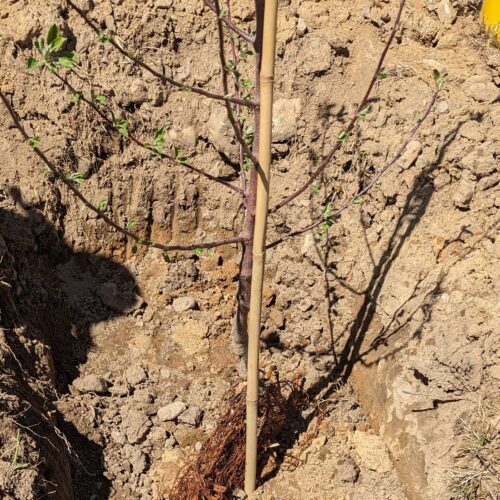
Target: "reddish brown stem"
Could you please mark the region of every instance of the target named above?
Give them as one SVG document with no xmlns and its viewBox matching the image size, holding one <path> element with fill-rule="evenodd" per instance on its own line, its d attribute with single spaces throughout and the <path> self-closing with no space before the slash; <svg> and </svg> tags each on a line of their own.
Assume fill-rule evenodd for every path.
<svg viewBox="0 0 500 500">
<path fill-rule="evenodd" d="M 222 21 L 220 4 L 219 0 L 215 0 L 215 5 L 217 16 L 217 20 L 219 47 L 219 52 L 222 74 L 222 81 L 223 91 L 226 96 L 229 92 L 227 64 L 225 55 L 224 38 L 224 26 Z M 240 125 L 235 118 L 231 103 L 226 101 L 226 105 L 227 115 L 234 131 L 236 137 L 246 156 L 251 160 L 256 168 L 258 165 L 258 160 L 253 153 L 244 139 Z"/>
<path fill-rule="evenodd" d="M 430 113 L 436 101 L 439 91 L 438 89 L 433 95 L 429 103 L 425 109 L 420 119 L 410 132 L 407 138 L 397 151 L 392 160 L 391 160 L 370 180 L 368 184 L 355 195 L 349 199 L 346 203 L 336 210 L 330 217 L 334 219 L 351 206 L 356 199 L 364 195 L 374 187 L 382 175 L 390 169 L 401 157 L 409 144 L 424 121 Z M 323 224 L 326 221 L 322 218 L 302 229 L 292 232 L 285 236 L 267 245 L 266 248 L 270 249 L 292 238 L 299 236 L 316 228 Z"/>
<path fill-rule="evenodd" d="M 229 29 L 235 33 L 243 39 L 249 43 L 253 45 L 255 41 L 255 37 L 254 37 L 240 28 L 232 21 L 230 17 L 223 17 L 223 21 Z M 209 0 L 204 0 L 204 4 L 211 10 L 217 14 L 216 5 Z"/>
<path fill-rule="evenodd" d="M 190 87 L 164 75 L 153 68 L 131 53 L 122 48 L 115 40 L 113 36 L 109 38 L 109 43 L 124 56 L 159 79 L 164 84 L 168 84 L 183 90 L 204 96 L 204 97 L 219 101 L 228 102 L 252 108 L 255 107 L 255 103 L 247 100 L 234 98 L 226 94 L 225 95 L 221 95 L 210 92 L 198 87 Z M 92 28 L 95 32 L 99 34 L 100 30 L 85 14 L 79 7 L 74 4 L 72 0 L 67 0 L 68 4 L 82 17 L 88 26 Z"/>
<path fill-rule="evenodd" d="M 153 153 L 160 158 L 168 161 L 177 166 L 181 166 L 215 182 L 219 183 L 230 189 L 243 195 L 243 191 L 239 188 L 229 183 L 210 174 L 205 171 L 185 162 L 181 163 L 171 156 L 164 153 L 156 152 Z M 66 78 L 57 73 L 51 73 L 57 78 L 68 88 L 70 92 L 74 94 L 78 92 L 80 95 L 80 99 L 88 105 L 104 120 L 116 130 L 116 128 L 112 120 L 92 101 L 76 90 L 69 82 Z M 151 154 L 153 152 L 142 141 L 132 134 L 130 134 L 126 137 L 124 137 L 147 151 Z"/>
<path fill-rule="evenodd" d="M 366 92 L 354 115 L 351 119 L 347 127 L 344 131 L 347 137 L 353 129 L 355 125 L 359 120 L 360 114 L 368 103 L 372 91 L 378 78 L 387 54 L 397 32 L 406 1 L 407 0 L 401 0 L 398 12 L 388 40 L 380 57 L 374 73 Z M 274 213 L 286 205 L 305 192 L 317 178 L 327 167 L 341 146 L 343 141 L 339 139 L 332 149 L 323 160 L 318 168 L 312 173 L 307 181 L 297 190 L 269 210 L 269 213 Z"/>
<path fill-rule="evenodd" d="M 258 170 L 251 167 L 247 191 L 245 218 L 241 235 L 244 239 L 240 264 L 240 272 L 237 296 L 237 310 L 235 315 L 232 333 L 232 344 L 233 350 L 240 358 L 240 371 L 242 375 L 246 374 L 246 369 L 248 342 L 248 325 L 247 321 L 250 303 L 253 257 L 252 253 L 255 218 Z M 262 44 L 263 10 L 263 0 L 255 0 L 256 9 L 257 27 L 256 39 L 254 44 L 255 58 L 255 92 L 258 100 L 260 95 L 260 79 Z M 253 151 L 255 156 L 259 155 L 260 138 L 259 134 L 260 128 L 260 109 L 257 105 L 254 119 L 255 133 L 253 145 Z"/>
<path fill-rule="evenodd" d="M 240 174 L 242 189 L 246 195 L 246 173 L 243 167 L 244 163 L 244 153 L 241 144 L 239 146 L 239 154 Z M 230 43 L 232 56 L 236 66 L 238 65 L 239 60 L 234 39 L 234 37 L 230 35 Z M 241 97 L 240 87 L 237 76 L 233 74 L 233 79 L 235 94 L 237 98 Z M 231 0 L 227 0 L 228 15 L 227 19 L 231 22 Z M 241 109 L 239 105 L 236 105 L 236 112 L 237 116 L 240 116 Z M 241 121 L 238 121 L 241 129 Z"/>
<path fill-rule="evenodd" d="M 59 181 L 63 182 L 84 205 L 93 212 L 101 219 L 119 232 L 140 244 L 165 251 L 192 251 L 198 248 L 205 249 L 209 249 L 225 245 L 244 242 L 242 237 L 236 237 L 228 239 L 211 242 L 204 242 L 188 245 L 168 245 L 144 239 L 139 235 L 121 226 L 110 218 L 101 210 L 91 203 L 75 186 L 73 182 L 65 178 L 65 177 L 38 147 L 33 147 L 34 151 L 51 172 Z M 14 125 L 20 132 L 27 142 L 30 138 L 4 94 L 0 90 L 0 98 L 7 109 L 13 121 Z"/>
</svg>

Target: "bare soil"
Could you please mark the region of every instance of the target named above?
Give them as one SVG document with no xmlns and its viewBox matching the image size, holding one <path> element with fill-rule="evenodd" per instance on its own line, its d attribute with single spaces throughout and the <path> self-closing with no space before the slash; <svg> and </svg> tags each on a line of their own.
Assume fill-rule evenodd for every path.
<svg viewBox="0 0 500 500">
<path fill-rule="evenodd" d="M 256 499 L 429 500 L 459 498 L 499 499 L 500 339 L 498 324 L 499 258 L 500 52 L 480 30 L 476 0 L 417 0 L 409 3 L 365 121 L 361 122 L 316 187 L 271 217 L 270 241 L 317 218 L 326 195 L 333 190 L 332 205 L 338 206 L 389 160 L 419 118 L 434 89 L 433 69 L 448 73 L 447 88 L 405 154 L 361 204 L 343 213 L 327 235 L 316 232 L 289 241 L 268 253 L 262 369 L 269 377 L 276 368 L 284 380 L 302 379 L 310 401 L 276 449 L 280 459 L 268 465 Z M 164 499 L 182 467 L 191 461 L 214 428 L 229 393 L 243 388 L 229 344 L 238 269 L 238 248 L 230 247 L 201 255 L 176 255 L 167 263 L 155 249 L 133 252 L 132 244 L 90 214 L 64 186 L 54 183 L 2 109 L 0 121 L 0 497 L 20 499 Z M 121 223 L 137 220 L 137 231 L 156 240 L 182 243 L 233 236 L 242 223 L 241 201 L 236 194 L 177 167 L 159 164 L 106 128 L 85 104 L 71 105 L 71 97 L 48 72 L 28 72 L 26 65 L 34 41 L 57 23 L 83 62 L 72 84 L 106 97 L 108 103 L 140 137 L 150 138 L 161 125 L 168 129 L 168 141 L 183 148 L 196 165 L 237 183 L 236 152 L 220 103 L 167 87 L 100 41 L 85 19 L 63 0 L 4 0 L 0 8 L 0 83 L 30 134 L 40 136 L 44 152 L 67 172 L 85 173 L 82 192 L 95 202 L 107 198 L 107 213 Z M 362 97 L 388 35 L 399 1 L 288 0 L 280 2 L 272 205 L 301 185 L 335 140 Z M 116 33 L 124 47 L 181 82 L 221 92 L 214 16 L 197 1 L 77 0 L 89 20 Z M 254 21 L 253 2 L 234 1 L 234 17 L 251 31 Z"/>
</svg>

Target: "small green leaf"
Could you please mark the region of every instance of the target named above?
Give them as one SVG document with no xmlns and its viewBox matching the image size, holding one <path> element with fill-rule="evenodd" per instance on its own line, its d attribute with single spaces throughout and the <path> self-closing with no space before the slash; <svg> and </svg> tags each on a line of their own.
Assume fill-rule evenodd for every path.
<svg viewBox="0 0 500 500">
<path fill-rule="evenodd" d="M 361 110 L 359 114 L 359 118 L 363 121 L 365 120 L 367 115 L 371 110 L 371 105 L 367 105 Z"/>
<path fill-rule="evenodd" d="M 177 162 L 184 165 L 188 163 L 188 159 L 179 148 L 175 147 L 174 148 L 174 154 Z"/>
<path fill-rule="evenodd" d="M 252 87 L 253 86 L 253 82 L 251 80 L 243 78 L 240 78 L 238 83 L 240 88 L 243 89 L 248 89 Z"/>
<path fill-rule="evenodd" d="M 98 201 L 97 206 L 97 208 L 102 211 L 107 207 L 108 202 L 107 198 L 102 198 Z"/>
<path fill-rule="evenodd" d="M 40 140 L 39 136 L 34 136 L 28 140 L 28 143 L 31 147 L 36 148 L 39 146 L 41 141 Z"/>
<path fill-rule="evenodd" d="M 346 140 L 348 136 L 347 132 L 343 131 L 341 131 L 338 135 L 338 140 L 342 142 Z"/>
<path fill-rule="evenodd" d="M 193 255 L 199 257 L 204 254 L 204 249 L 200 248 L 194 248 L 193 251 Z"/>
<path fill-rule="evenodd" d="M 383 79 L 387 78 L 388 75 L 387 74 L 384 67 L 382 67 L 379 72 L 377 76 L 379 80 L 383 80 Z"/>
<path fill-rule="evenodd" d="M 84 174 L 80 172 L 76 172 L 64 177 L 65 180 L 68 181 L 76 183 L 78 185 L 82 185 L 85 180 Z"/>
<path fill-rule="evenodd" d="M 33 58 L 29 58 L 27 62 L 27 65 L 28 69 L 36 69 L 43 66 L 44 65 L 44 61 L 42 60 L 37 60 Z"/>
<path fill-rule="evenodd" d="M 98 36 L 98 38 L 101 43 L 105 43 L 109 42 L 112 38 L 112 36 L 110 36 L 106 35 L 103 31 L 99 31 Z"/>
<path fill-rule="evenodd" d="M 163 153 L 163 149 L 165 144 L 165 127 L 161 127 L 161 128 L 157 130 L 153 143 L 148 145 L 152 150 L 160 155 L 164 154 Z"/>
<path fill-rule="evenodd" d="M 313 193 L 319 193 L 320 191 L 320 186 L 318 184 L 314 183 L 313 183 L 310 188 Z"/>
<path fill-rule="evenodd" d="M 171 258 L 167 252 L 165 250 L 162 255 L 165 262 L 169 263 L 171 262 Z"/>
<path fill-rule="evenodd" d="M 52 25 L 49 30 L 48 32 L 47 39 L 47 45 L 51 45 L 57 38 L 59 33 L 56 25 Z"/>
<path fill-rule="evenodd" d="M 125 137 L 129 137 L 128 126 L 128 121 L 123 119 L 119 120 L 114 121 L 114 125 L 120 134 L 124 136 Z"/>
<path fill-rule="evenodd" d="M 106 103 L 106 97 L 102 95 L 99 95 L 95 97 L 95 100 L 98 104 L 103 105 Z"/>
<path fill-rule="evenodd" d="M 55 52 L 59 51 L 67 40 L 67 38 L 60 36 L 58 36 L 56 40 L 51 44 L 50 45 L 50 52 Z"/>
<path fill-rule="evenodd" d="M 133 231 L 136 227 L 137 226 L 137 222 L 134 220 L 129 220 L 126 225 L 126 229 L 129 231 Z"/>
<path fill-rule="evenodd" d="M 436 69 L 433 70 L 433 75 L 437 89 L 440 91 L 444 89 L 445 89 L 445 85 L 448 74 L 446 73 L 442 73 Z"/>
<path fill-rule="evenodd" d="M 356 197 L 353 201 L 352 203 L 355 205 L 360 205 L 364 204 L 365 201 L 363 197 Z"/>
<path fill-rule="evenodd" d="M 326 223 L 322 223 L 319 227 L 319 231 L 325 233 L 323 232 L 327 232 L 331 226 L 330 224 Z"/>
<path fill-rule="evenodd" d="M 81 92 L 76 92 L 72 95 L 71 99 L 71 103 L 75 104 L 79 102 L 81 98 Z"/>
<path fill-rule="evenodd" d="M 252 162 L 249 158 L 245 156 L 245 158 L 242 167 L 244 171 L 249 171 L 253 164 Z"/>
</svg>

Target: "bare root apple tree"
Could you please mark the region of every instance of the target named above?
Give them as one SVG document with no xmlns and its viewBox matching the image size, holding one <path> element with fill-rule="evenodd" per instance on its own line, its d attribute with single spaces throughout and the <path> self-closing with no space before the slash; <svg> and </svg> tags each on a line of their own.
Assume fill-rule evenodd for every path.
<svg viewBox="0 0 500 500">
<path fill-rule="evenodd" d="M 122 140 L 132 143 L 158 161 L 190 172 L 232 192 L 239 199 L 244 214 L 239 232 L 226 239 L 193 242 L 189 245 L 147 239 L 137 232 L 133 220 L 124 225 L 110 217 L 105 200 L 92 200 L 80 190 L 86 176 L 79 172 L 68 172 L 44 151 L 44 137 L 30 136 L 12 105 L 10 97 L 1 91 L 0 97 L 14 124 L 55 180 L 64 184 L 84 205 L 112 228 L 134 242 L 133 251 L 140 245 L 162 251 L 166 260 L 177 252 L 200 252 L 222 246 L 238 244 L 240 251 L 239 283 L 236 299 L 236 309 L 231 336 L 233 349 L 239 358 L 242 375 L 248 372 L 247 417 L 247 445 L 245 490 L 249 493 L 255 489 L 256 473 L 258 374 L 258 358 L 261 298 L 265 251 L 310 231 L 327 232 L 340 214 L 352 206 L 367 202 L 366 195 L 375 187 L 381 176 L 397 162 L 431 110 L 439 93 L 444 88 L 445 75 L 434 73 L 436 88 L 430 100 L 404 141 L 391 157 L 355 194 L 347 199 L 336 201 L 332 192 L 316 208 L 316 217 L 303 227 L 297 227 L 274 241 L 266 241 L 267 214 L 279 212 L 316 186 L 315 182 L 328 172 L 341 148 L 355 133 L 358 121 L 363 120 L 370 111 L 370 100 L 382 71 L 386 56 L 397 32 L 406 1 L 401 0 L 393 25 L 382 52 L 373 69 L 373 75 L 347 123 L 318 165 L 301 165 L 303 171 L 309 172 L 307 180 L 290 194 L 269 208 L 268 201 L 270 182 L 272 105 L 278 0 L 255 0 L 255 29 L 251 31 L 248 26 L 237 25 L 232 17 L 230 0 L 204 0 L 205 14 L 213 16 L 217 35 L 221 78 L 219 88 L 188 86 L 170 77 L 136 54 L 116 33 L 104 32 L 71 0 L 67 0 L 68 6 L 81 16 L 100 42 L 109 44 L 130 62 L 155 77 L 157 85 L 165 88 L 170 92 L 187 92 L 195 99 L 210 99 L 224 107 L 238 146 L 239 184 L 211 174 L 193 158 L 188 158 L 178 147 L 166 148 L 165 127 L 159 126 L 151 137 L 141 137 L 135 130 L 133 119 L 117 118 L 116 104 L 102 95 L 95 95 L 92 86 L 83 84 L 79 74 L 80 62 L 79 55 L 67 48 L 67 40 L 54 23 L 45 37 L 36 41 L 33 55 L 27 63 L 29 69 L 47 71 L 67 94 L 67 99 L 75 106 L 88 106 L 108 131 L 121 135 Z M 250 57 L 254 58 L 254 75 L 243 75 L 242 62 Z M 249 354 L 249 343 L 253 352 Z"/>
</svg>

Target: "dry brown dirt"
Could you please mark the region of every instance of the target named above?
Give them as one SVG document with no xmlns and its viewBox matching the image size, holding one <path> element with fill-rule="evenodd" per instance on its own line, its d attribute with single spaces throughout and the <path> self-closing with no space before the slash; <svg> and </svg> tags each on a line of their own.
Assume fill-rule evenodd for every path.
<svg viewBox="0 0 500 500">
<path fill-rule="evenodd" d="M 285 459 L 260 486 L 255 498 L 283 500 L 438 500 L 456 498 L 498 499 L 498 451 L 500 364 L 498 316 L 499 264 L 498 228 L 500 131 L 500 51 L 490 43 L 478 25 L 477 0 L 417 0 L 409 2 L 365 121 L 361 122 L 314 190 L 271 217 L 270 241 L 317 218 L 326 193 L 334 191 L 334 207 L 349 197 L 393 155 L 419 117 L 434 89 L 433 69 L 448 73 L 447 88 L 403 157 L 361 204 L 343 213 L 328 233 L 304 235 L 269 252 L 268 259 L 262 368 L 277 367 L 283 379 L 303 378 L 311 403 L 292 424 L 292 437 L 278 447 Z M 167 263 L 155 249 L 132 252 L 132 244 L 90 214 L 65 188 L 52 180 L 1 108 L 0 125 L 0 497 L 20 499 L 163 499 L 181 467 L 192 459 L 213 428 L 228 391 L 241 384 L 228 344 L 237 275 L 238 249 L 231 247 L 200 255 L 177 255 Z M 65 171 L 86 174 L 81 191 L 93 201 L 107 198 L 107 213 L 121 223 L 137 220 L 137 231 L 156 240 L 183 243 L 229 236 L 239 229 L 242 215 L 239 197 L 178 167 L 157 163 L 107 129 L 85 104 L 70 105 L 70 96 L 48 72 L 28 72 L 26 65 L 34 41 L 57 23 L 83 62 L 73 84 L 105 96 L 118 117 L 126 118 L 137 135 L 151 138 L 160 125 L 168 129 L 168 142 L 181 146 L 195 164 L 236 183 L 237 173 L 220 151 L 233 160 L 236 151 L 218 103 L 159 85 L 156 79 L 101 42 L 83 18 L 63 0 L 2 0 L 0 7 L 0 85 L 31 135 L 39 135 L 44 152 Z M 394 1 L 289 0 L 280 2 L 272 202 L 298 188 L 338 135 L 364 93 L 400 2 Z M 119 35 L 120 43 L 160 70 L 187 84 L 220 91 L 215 19 L 197 0 L 75 0 L 92 22 Z M 253 2 L 234 1 L 234 17 L 251 30 L 254 22 Z"/>
</svg>

